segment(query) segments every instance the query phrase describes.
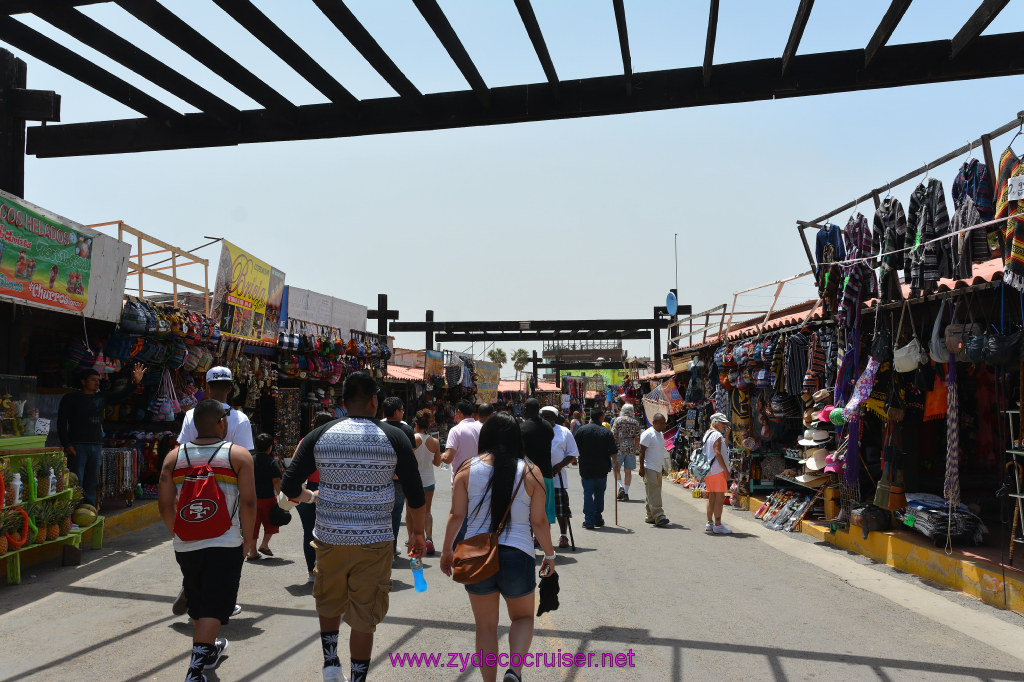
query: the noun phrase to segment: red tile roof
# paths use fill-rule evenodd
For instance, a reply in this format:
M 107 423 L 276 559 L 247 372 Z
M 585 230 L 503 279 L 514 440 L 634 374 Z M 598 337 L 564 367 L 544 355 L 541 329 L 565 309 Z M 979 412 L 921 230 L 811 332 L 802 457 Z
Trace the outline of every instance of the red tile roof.
M 424 368 L 421 367 L 417 368 L 404 367 L 392 365 L 388 365 L 384 378 L 386 380 L 399 381 L 420 382 L 424 380 Z
M 525 391 L 525 388 L 523 380 L 499 380 L 498 391 L 501 392 L 521 392 Z

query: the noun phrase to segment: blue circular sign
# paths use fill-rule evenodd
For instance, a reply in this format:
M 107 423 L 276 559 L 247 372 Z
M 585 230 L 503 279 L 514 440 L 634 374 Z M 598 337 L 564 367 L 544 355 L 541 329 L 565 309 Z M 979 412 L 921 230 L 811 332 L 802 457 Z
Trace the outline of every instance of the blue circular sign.
M 670 315 L 676 315 L 678 308 L 678 304 L 676 296 L 673 292 L 669 292 L 666 299 L 666 303 L 667 313 Z

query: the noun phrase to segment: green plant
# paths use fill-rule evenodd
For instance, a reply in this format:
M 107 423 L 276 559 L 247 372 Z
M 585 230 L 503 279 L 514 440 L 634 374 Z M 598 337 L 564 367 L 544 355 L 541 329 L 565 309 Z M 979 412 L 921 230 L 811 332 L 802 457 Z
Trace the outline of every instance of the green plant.
M 495 348 L 487 352 L 487 356 L 491 362 L 495 363 L 502 366 L 508 362 L 507 356 L 504 350 L 499 348 Z
M 516 373 L 516 378 L 518 379 L 519 375 L 531 360 L 529 353 L 524 348 L 519 348 L 514 350 L 511 356 L 511 360 Z

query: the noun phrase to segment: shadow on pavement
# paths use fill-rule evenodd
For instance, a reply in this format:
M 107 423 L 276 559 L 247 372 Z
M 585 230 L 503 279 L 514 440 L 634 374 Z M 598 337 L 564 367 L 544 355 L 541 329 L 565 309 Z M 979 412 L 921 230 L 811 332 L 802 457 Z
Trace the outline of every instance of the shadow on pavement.
M 302 596 L 311 596 L 313 592 L 313 583 L 309 582 L 305 582 L 298 584 L 285 586 L 285 590 L 290 594 L 297 597 Z

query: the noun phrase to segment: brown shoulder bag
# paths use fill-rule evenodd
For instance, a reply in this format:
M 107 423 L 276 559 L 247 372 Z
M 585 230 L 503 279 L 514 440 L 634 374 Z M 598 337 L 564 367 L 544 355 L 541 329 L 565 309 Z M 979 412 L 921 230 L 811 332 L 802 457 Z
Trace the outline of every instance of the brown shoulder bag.
M 523 472 L 510 500 L 509 504 L 495 532 L 485 533 L 466 538 L 457 545 L 454 554 L 452 577 L 455 582 L 462 584 L 472 584 L 480 582 L 494 575 L 499 569 L 498 551 L 499 539 L 517 493 L 527 473 L 527 467 L 524 466 Z

